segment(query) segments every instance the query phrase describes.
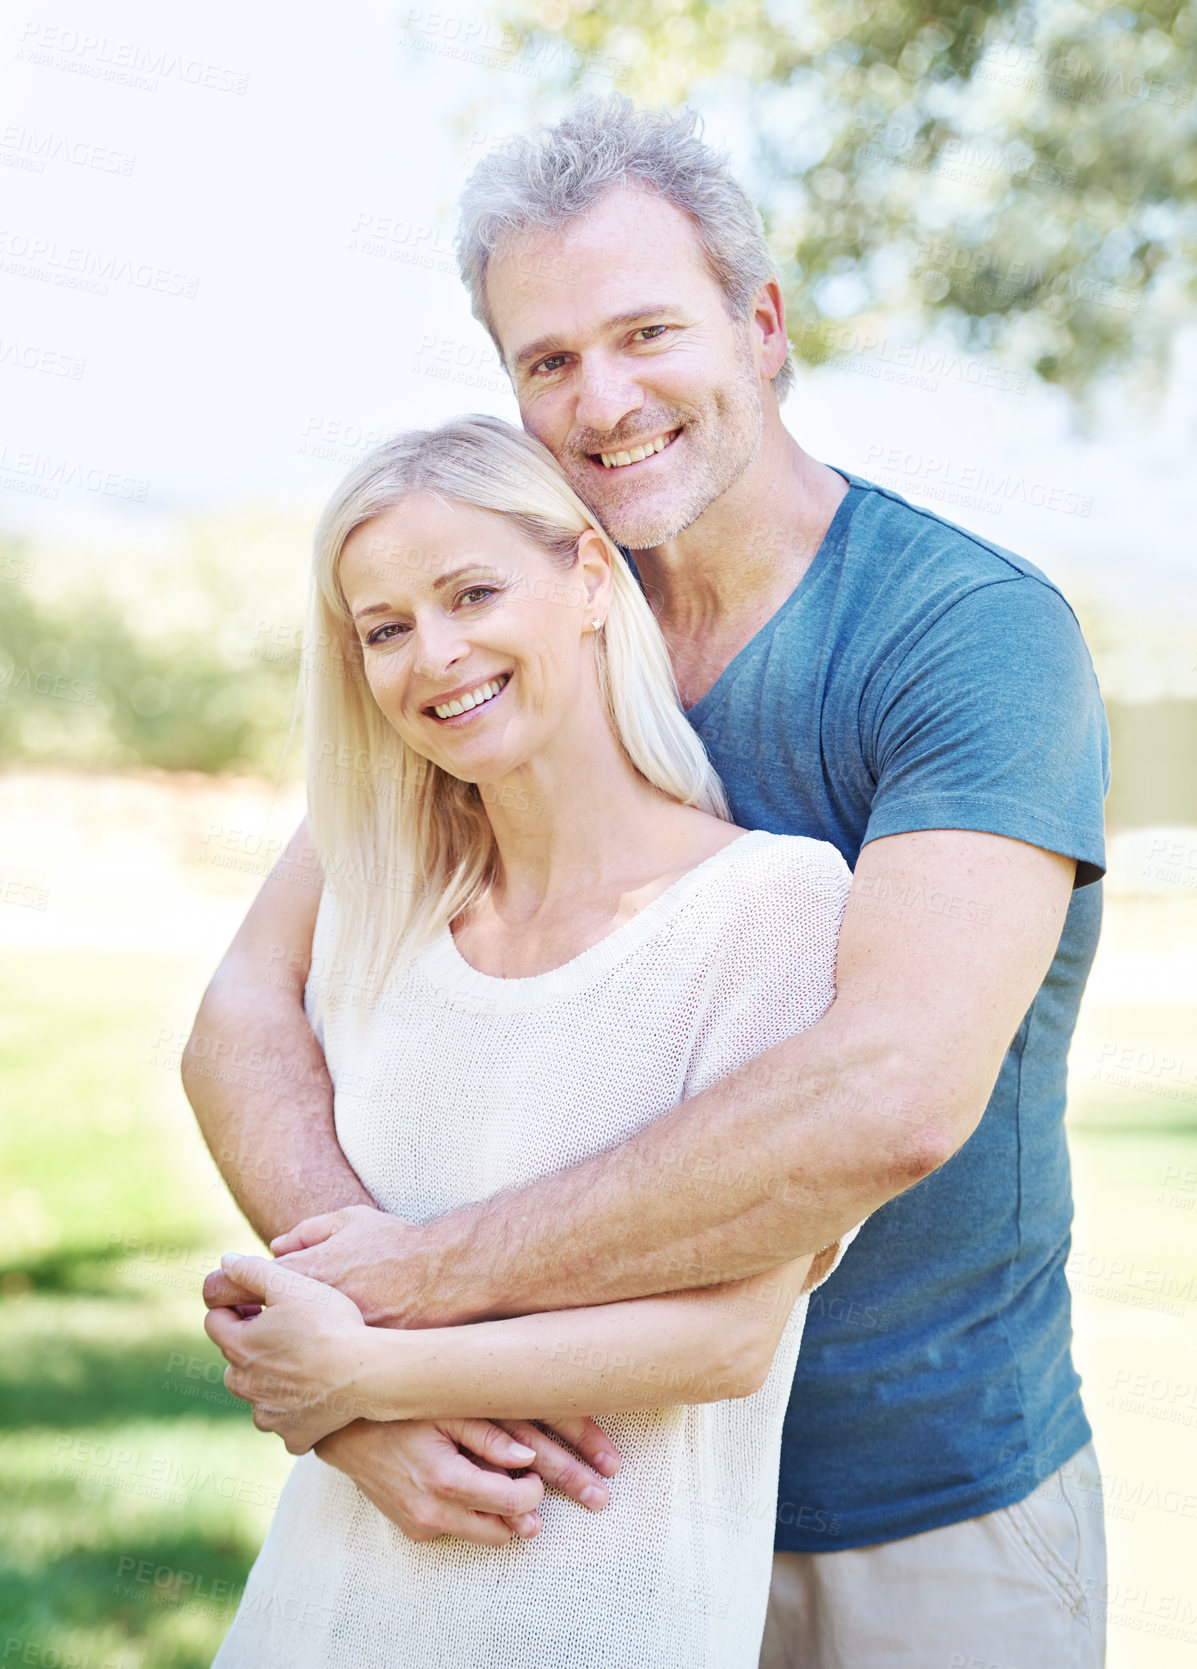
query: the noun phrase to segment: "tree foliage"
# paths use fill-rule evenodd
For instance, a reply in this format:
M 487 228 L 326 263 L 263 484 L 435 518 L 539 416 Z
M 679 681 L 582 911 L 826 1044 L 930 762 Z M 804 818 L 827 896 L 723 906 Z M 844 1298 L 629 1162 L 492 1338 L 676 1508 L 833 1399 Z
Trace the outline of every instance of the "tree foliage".
M 272 774 L 297 762 L 286 746 L 295 711 L 299 666 L 300 613 L 276 564 L 265 560 L 252 532 L 192 528 L 183 546 L 190 560 L 160 563 L 161 574 L 144 576 L 129 562 L 124 593 L 96 572 L 51 588 L 39 587 L 39 573 L 56 565 L 53 558 L 0 536 L 0 765 L 28 759 L 108 769 L 139 765 L 205 771 L 236 769 Z M 204 566 L 205 549 L 220 533 L 229 549 L 221 564 Z M 169 612 L 155 596 L 154 579 L 175 586 L 175 608 Z
M 1105 372 L 1162 363 L 1166 344 L 1192 300 L 1197 250 L 1197 9 L 1191 0 L 1140 0 L 1133 8 L 1089 0 L 980 0 L 932 7 L 914 0 L 594 0 L 507 0 L 506 22 L 561 70 L 543 80 L 547 92 L 617 87 L 642 102 L 693 105 L 746 135 L 750 188 L 761 208 L 786 281 L 795 351 L 806 363 L 819 363 L 868 333 L 948 331 L 963 345 L 1083 394 Z M 571 50 L 542 51 L 550 35 Z

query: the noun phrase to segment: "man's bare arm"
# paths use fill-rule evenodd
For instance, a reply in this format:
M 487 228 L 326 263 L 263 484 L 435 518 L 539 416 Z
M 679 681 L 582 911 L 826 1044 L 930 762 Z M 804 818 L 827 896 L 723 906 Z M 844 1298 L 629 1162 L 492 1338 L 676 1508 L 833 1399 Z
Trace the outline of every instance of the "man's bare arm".
M 1050 964 L 1067 914 L 1075 862 L 1016 840 L 964 831 L 929 831 L 879 838 L 861 853 L 840 939 L 836 1001 L 816 1026 L 780 1044 L 718 1084 L 669 1111 L 625 1143 L 584 1163 L 419 1228 L 392 1228 L 380 1214 L 354 1211 L 285 1247 L 287 1264 L 348 1291 L 374 1318 L 394 1325 L 427 1326 L 599 1303 L 744 1278 L 827 1246 L 872 1211 L 943 1164 L 974 1131 L 988 1100 L 1006 1051 Z
M 302 1003 L 322 882 L 318 858 L 304 822 L 264 884 L 205 993 L 181 1064 L 184 1088 L 215 1161 L 246 1217 L 265 1241 L 314 1213 L 372 1201 L 340 1149 L 333 1124 L 333 1093 L 321 1047 L 307 1022 Z

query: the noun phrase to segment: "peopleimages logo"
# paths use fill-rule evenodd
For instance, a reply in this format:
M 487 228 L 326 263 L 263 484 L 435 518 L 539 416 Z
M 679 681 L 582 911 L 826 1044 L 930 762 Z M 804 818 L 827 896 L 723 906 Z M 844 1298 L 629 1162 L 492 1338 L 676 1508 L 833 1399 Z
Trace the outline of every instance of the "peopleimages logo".
M 163 79 L 198 88 L 240 95 L 247 90 L 249 78 L 246 73 L 129 40 L 115 40 L 106 35 L 29 20 L 23 27 L 15 57 L 41 67 L 55 68 L 148 91 L 156 91 Z
M 87 363 L 84 359 L 32 343 L 0 336 L 0 364 L 53 376 L 63 376 L 75 380 L 81 380 Z
M 35 483 L 46 490 L 42 496 L 57 497 L 60 489 L 69 487 L 144 504 L 151 484 L 147 479 L 131 478 L 114 471 L 107 471 L 70 459 L 53 457 L 34 450 L 10 448 L 6 443 L 0 443 L 0 484 L 20 488 L 23 482 Z
M 1093 498 L 1054 484 L 1037 481 L 1006 471 L 999 472 L 980 464 L 961 465 L 952 459 L 876 444 L 870 447 L 864 471 L 881 485 L 909 483 L 919 496 L 959 503 L 961 494 L 971 494 L 997 508 L 1010 503 L 1020 503 L 1055 512 L 1088 518 L 1092 510 Z
M 197 295 L 199 279 L 158 265 L 79 246 L 63 246 L 55 239 L 33 236 L 20 231 L 5 229 L 0 231 L 0 269 L 13 276 L 30 278 L 99 295 L 107 295 L 111 284 L 125 284 L 132 288 L 192 300 Z
M 47 162 L 58 162 L 106 173 L 130 176 L 136 164 L 135 155 L 82 139 L 29 129 L 20 124 L 13 124 L 0 131 L 0 162 L 39 173 L 44 172 Z

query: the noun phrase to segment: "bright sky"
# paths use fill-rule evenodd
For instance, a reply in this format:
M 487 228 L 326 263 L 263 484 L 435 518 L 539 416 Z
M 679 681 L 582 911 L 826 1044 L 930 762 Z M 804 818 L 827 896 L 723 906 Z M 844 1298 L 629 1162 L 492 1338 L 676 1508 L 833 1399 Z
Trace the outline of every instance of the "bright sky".
M 533 66 L 514 58 L 476 0 L 448 9 L 365 0 L 345 9 L 275 0 L 174 10 L 145 1 L 17 0 L 0 34 L 0 527 L 85 543 L 128 529 L 131 552 L 179 512 L 261 503 L 314 506 L 373 437 L 468 409 L 517 414 L 486 337 L 470 317 L 452 260 L 453 200 L 473 161 L 500 135 L 529 121 L 540 86 Z M 1192 344 L 1166 395 L 1136 408 L 1115 397 L 1096 436 L 1078 440 L 1060 398 L 1015 387 L 986 363 L 920 359 L 894 341 L 860 346 L 840 370 L 801 377 L 786 414 L 797 437 L 814 455 L 881 482 L 1035 559 L 1085 607 L 1115 622 L 1125 639 L 1116 675 L 1127 695 L 1197 694 L 1197 659 L 1184 636 L 1197 613 L 1191 530 L 1197 519 L 1197 474 L 1192 468 L 1197 348 Z M 712 118 L 711 136 L 736 147 L 738 127 Z

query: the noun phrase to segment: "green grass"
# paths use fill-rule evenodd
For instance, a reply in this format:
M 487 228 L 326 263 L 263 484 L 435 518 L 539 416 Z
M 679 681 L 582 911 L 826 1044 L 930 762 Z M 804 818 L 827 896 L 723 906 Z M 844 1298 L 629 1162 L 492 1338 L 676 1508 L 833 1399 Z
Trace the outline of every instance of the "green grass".
M 13 955 L 0 977 L 0 1062 L 8 1114 L 0 1139 L 5 1234 L 0 1259 L 0 1622 L 0 1660 L 107 1669 L 200 1669 L 209 1663 L 230 1619 L 289 1462 L 278 1441 L 254 1432 L 245 1409 L 222 1390 L 222 1359 L 203 1334 L 199 1283 L 221 1250 L 254 1244 L 219 1184 L 178 1085 L 175 1059 L 206 970 L 190 961 L 119 952 L 41 952 Z M 1124 1272 L 1076 1285 L 1077 1354 L 1105 1475 L 1128 1499 L 1140 1482 L 1197 1487 L 1181 1449 L 1192 1436 L 1149 1399 L 1127 1407 L 1127 1366 L 1174 1384 L 1191 1383 L 1192 1297 L 1175 1309 L 1154 1301 L 1160 1270 L 1181 1284 L 1193 1275 L 1192 1232 L 1197 1212 L 1197 1130 L 1186 1101 L 1161 1097 L 1151 1062 L 1129 1088 L 1092 1074 L 1110 1040 L 1182 1055 L 1186 1015 L 1129 1009 L 1088 1012 L 1074 1054 L 1072 1147 L 1077 1198 L 1076 1249 Z M 1111 1577 L 1119 1593 L 1184 1594 L 1194 1557 L 1191 1521 L 1139 1504 L 1110 1519 Z M 1180 1669 L 1191 1643 L 1143 1634 L 1129 1601 L 1111 1606 L 1110 1669 Z
M 0 1140 L 0 1173 L 6 1180 L 6 1231 L 0 1276 L 0 1632 L 2 1659 L 123 1669 L 198 1669 L 209 1664 L 229 1622 L 290 1461 L 278 1443 L 254 1431 L 245 1406 L 223 1391 L 222 1359 L 203 1333 L 199 1284 L 223 1247 L 251 1247 L 252 1238 L 221 1190 L 178 1086 L 173 1060 L 203 973 L 188 963 L 109 953 L 21 953 L 0 976 L 0 1062 L 10 1114 Z

